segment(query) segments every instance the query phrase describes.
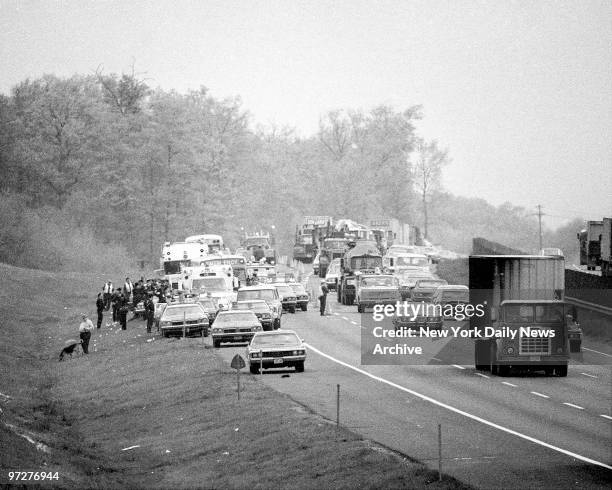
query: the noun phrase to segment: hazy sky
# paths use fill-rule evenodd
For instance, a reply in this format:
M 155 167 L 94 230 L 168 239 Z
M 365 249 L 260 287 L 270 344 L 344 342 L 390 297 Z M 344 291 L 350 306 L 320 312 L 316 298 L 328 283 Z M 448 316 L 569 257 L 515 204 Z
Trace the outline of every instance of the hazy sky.
M 129 71 L 132 60 L 151 86 L 183 91 L 205 85 L 214 97 L 240 96 L 254 123 L 295 126 L 304 137 L 316 131 L 320 115 L 334 108 L 369 109 L 385 103 L 399 110 L 421 104 L 425 117 L 418 125 L 419 133 L 449 149 L 452 163 L 445 172 L 445 188 L 456 194 L 481 197 L 496 205 L 506 201 L 535 210 L 536 204 L 543 204 L 547 224 L 553 226 L 578 215 L 595 220 L 612 214 L 612 1 L 509 1 L 355 0 L 305 1 L 179 1 L 54 1 L 0 0 L 0 92 L 7 94 L 17 82 L 49 72 L 61 76 L 93 73 L 100 64 L 106 73 Z

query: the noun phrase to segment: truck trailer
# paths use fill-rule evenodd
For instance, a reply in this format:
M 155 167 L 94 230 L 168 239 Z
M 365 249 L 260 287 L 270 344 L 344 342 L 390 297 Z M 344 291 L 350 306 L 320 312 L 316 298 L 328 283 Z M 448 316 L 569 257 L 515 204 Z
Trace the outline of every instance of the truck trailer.
M 548 375 L 567 376 L 571 341 L 580 351 L 581 331 L 573 319 L 573 307 L 564 303 L 564 260 L 563 256 L 505 255 L 471 255 L 469 259 L 469 275 L 470 305 L 484 305 L 484 315 L 470 317 L 470 332 L 475 341 L 475 367 L 480 370 L 490 370 L 492 374 L 507 375 L 511 369 L 526 371 L 543 371 Z

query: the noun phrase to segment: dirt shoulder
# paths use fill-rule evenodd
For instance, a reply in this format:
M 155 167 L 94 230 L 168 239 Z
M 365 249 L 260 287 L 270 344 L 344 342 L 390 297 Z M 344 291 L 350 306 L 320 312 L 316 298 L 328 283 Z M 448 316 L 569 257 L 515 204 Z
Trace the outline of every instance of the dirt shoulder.
M 79 312 L 86 311 L 94 317 L 94 291 L 106 278 L 85 274 L 52 274 L 0 265 L 2 277 L 11 277 L 11 290 L 0 290 L 3 341 L 0 348 L 2 376 L 0 380 L 0 482 L 7 482 L 8 471 L 42 471 L 59 473 L 52 485 L 69 488 L 275 488 L 415 488 L 468 488 L 446 476 L 442 483 L 424 466 L 378 446 L 311 413 L 292 400 L 264 386 L 255 376 L 241 375 L 242 389 L 240 404 L 237 399 L 235 372 L 199 339 L 173 340 L 147 336 L 143 321 L 129 321 L 127 332 L 105 324 L 92 335 L 89 356 L 76 355 L 61 363 L 56 360 L 65 339 L 78 337 Z

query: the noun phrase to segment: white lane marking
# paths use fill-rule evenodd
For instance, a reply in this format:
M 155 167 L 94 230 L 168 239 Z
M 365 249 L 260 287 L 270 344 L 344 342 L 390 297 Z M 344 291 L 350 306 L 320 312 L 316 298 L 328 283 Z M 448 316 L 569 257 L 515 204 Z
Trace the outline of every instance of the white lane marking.
M 333 312 L 334 315 L 339 316 L 339 313 L 335 312 Z
M 309 344 L 306 344 L 311 350 L 324 357 L 334 362 L 382 383 L 386 384 L 392 387 L 411 394 L 435 405 L 499 430 L 561 453 L 588 463 L 603 467 L 612 471 L 612 466 L 606 464 L 561 448 L 495 423 L 442 402 L 390 381 L 344 362 L 331 356 L 326 354 Z
M 584 347 L 582 347 L 582 349 L 587 351 L 599 354 L 607 357 L 611 357 L 612 359 L 612 355 L 605 353 L 601 352 L 591 349 Z
M 358 325 L 358 323 L 354 321 L 349 322 L 354 325 Z
M 347 321 L 348 321 L 350 320 L 346 317 L 344 316 L 341 318 Z
M 517 387 L 517 385 L 507 382 L 504 381 L 500 383 L 502 383 L 502 384 L 513 387 Z
M 593 375 L 585 373 L 579 373 L 581 374 L 588 377 L 593 378 L 598 378 L 598 376 Z
M 481 377 L 489 379 L 488 378 L 490 377 L 486 375 L 481 373 L 475 373 L 476 375 Z
M 612 417 L 604 414 L 601 414 L 600 416 L 607 419 L 612 420 Z
M 571 403 L 565 402 L 563 402 L 563 404 L 577 409 L 584 410 L 584 408 L 580 406 Z
M 442 362 L 442 360 L 438 358 L 432 356 L 432 358 L 430 359 L 435 360 L 441 362 Z
M 529 392 L 537 396 L 544 398 L 551 398 L 547 395 L 543 394 L 533 391 Z
M 452 366 L 462 370 L 465 370 L 466 368 L 462 366 L 458 365 L 452 365 Z

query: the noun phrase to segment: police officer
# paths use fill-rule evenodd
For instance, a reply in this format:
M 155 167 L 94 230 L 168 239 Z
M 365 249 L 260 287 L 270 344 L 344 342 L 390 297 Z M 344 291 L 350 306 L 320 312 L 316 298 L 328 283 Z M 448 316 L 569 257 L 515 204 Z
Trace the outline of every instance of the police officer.
M 145 316 L 147 323 L 147 333 L 151 333 L 152 326 L 154 318 L 155 304 L 152 297 L 154 295 L 150 292 L 144 304 L 145 310 Z
M 324 280 L 322 280 L 321 283 L 319 301 L 320 299 L 320 315 L 323 316 L 325 315 L 326 303 L 327 293 L 328 295 L 329 290 Z
M 98 293 L 97 300 L 96 298 L 97 320 L 97 328 L 99 329 L 101 326 L 103 319 L 103 313 L 105 306 L 105 302 L 103 298 L 103 293 Z

